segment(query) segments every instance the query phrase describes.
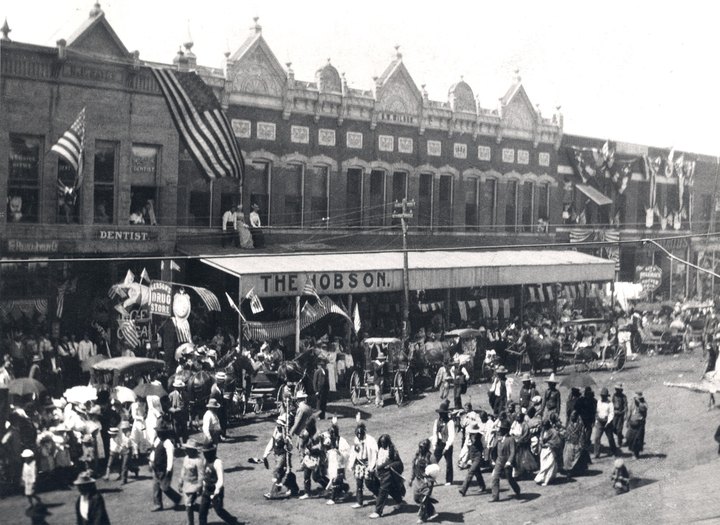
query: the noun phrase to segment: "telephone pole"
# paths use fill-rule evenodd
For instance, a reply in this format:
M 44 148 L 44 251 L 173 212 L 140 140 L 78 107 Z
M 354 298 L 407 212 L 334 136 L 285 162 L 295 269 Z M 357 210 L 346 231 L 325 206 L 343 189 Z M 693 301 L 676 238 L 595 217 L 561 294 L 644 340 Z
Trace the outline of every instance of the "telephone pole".
M 406 200 L 408 198 L 403 198 L 402 202 L 394 202 L 394 210 L 400 210 L 399 214 L 397 211 L 392 214 L 392 219 L 401 219 L 403 247 L 403 293 L 402 326 L 402 336 L 403 346 L 409 337 L 409 277 L 408 262 L 407 239 L 407 219 L 413 218 L 413 214 L 412 210 L 415 206 L 415 202 Z

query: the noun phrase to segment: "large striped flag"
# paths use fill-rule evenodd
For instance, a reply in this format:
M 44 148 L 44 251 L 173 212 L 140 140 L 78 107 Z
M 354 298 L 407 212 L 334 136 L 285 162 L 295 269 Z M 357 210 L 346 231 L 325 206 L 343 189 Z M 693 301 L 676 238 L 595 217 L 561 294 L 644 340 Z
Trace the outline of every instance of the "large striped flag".
M 154 68 L 153 72 L 166 101 L 173 121 L 191 156 L 210 180 L 225 177 L 233 177 L 242 180 L 245 170 L 244 161 L 230 124 L 211 88 L 194 72 L 182 72 Z
M 310 295 L 316 298 L 319 303 L 321 300 L 313 283 L 309 276 L 308 276 L 305 282 L 304 286 L 302 290 L 302 295 Z
M 220 312 L 221 310 L 220 302 L 215 294 L 206 288 L 187 285 L 183 285 L 195 291 L 203 302 L 209 311 L 216 311 Z
M 61 197 L 69 195 L 74 198 L 76 192 L 82 184 L 84 163 L 84 151 L 86 112 L 84 107 L 78 115 L 73 123 L 67 131 L 65 131 L 56 144 L 52 146 L 51 151 L 53 151 L 65 159 L 75 171 L 75 179 L 72 187 L 67 187 L 58 177 L 58 192 Z
M 264 311 L 264 309 L 260 300 L 260 299 L 254 291 L 254 287 L 246 294 L 245 298 L 250 300 L 251 310 L 255 315 Z

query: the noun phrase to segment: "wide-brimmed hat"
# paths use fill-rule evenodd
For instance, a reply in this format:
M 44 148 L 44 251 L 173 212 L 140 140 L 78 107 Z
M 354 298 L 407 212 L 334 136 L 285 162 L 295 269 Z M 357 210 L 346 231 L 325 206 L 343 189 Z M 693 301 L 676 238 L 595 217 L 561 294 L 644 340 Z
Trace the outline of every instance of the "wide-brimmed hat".
M 97 481 L 91 476 L 90 472 L 86 471 L 80 473 L 77 478 L 72 484 L 76 486 L 81 485 L 93 484 Z
M 307 392 L 304 391 L 306 390 L 300 389 L 299 388 L 295 394 L 295 398 L 298 399 L 306 399 L 308 396 Z
M 431 463 L 425 467 L 424 475 L 436 479 L 437 479 L 438 476 L 440 471 L 439 465 L 435 463 Z
M 375 358 L 378 360 L 386 360 L 387 358 L 387 356 L 383 353 L 378 353 L 377 357 Z
M 178 377 L 177 379 L 176 377 L 172 385 L 175 388 L 184 388 L 186 387 L 186 383 L 182 380 L 184 379 Z
M 621 390 L 621 392 L 624 388 L 624 387 L 623 383 L 619 383 L 614 386 L 615 390 Z
M 217 400 L 213 398 L 211 398 L 206 405 L 206 408 L 213 409 L 217 409 L 221 408 L 221 407 Z
M 532 379 L 529 373 L 524 373 L 522 377 L 522 382 L 528 382 L 532 381 Z
M 34 455 L 35 455 L 33 451 L 29 449 L 24 449 L 21 454 L 21 458 L 25 459 L 34 457 Z
M 636 397 L 641 398 L 643 397 L 643 392 L 641 391 L 636 391 L 635 394 Z
M 552 372 L 550 376 L 546 381 L 546 383 L 552 383 L 557 384 L 558 382 L 556 379 L 554 372 L 553 374 Z
M 108 434 L 113 435 L 115 435 L 119 433 L 120 431 L 118 427 L 110 427 L 108 430 Z
M 502 364 L 495 369 L 495 373 L 498 374 L 507 374 L 508 372 L 508 371 Z
M 605 387 L 604 386 L 601 390 L 600 395 L 603 396 L 609 396 L 609 392 L 607 388 Z
M 32 362 L 42 362 L 43 358 L 41 355 L 34 355 L 32 359 Z
M 253 203 L 251 206 L 252 209 L 260 209 L 260 207 L 257 203 Z
M 227 376 L 225 372 L 224 372 L 221 371 L 216 373 L 215 377 L 217 381 L 225 381 L 227 378 Z
M 450 411 L 449 406 L 450 408 L 450 403 L 448 399 L 444 400 L 443 400 L 436 411 L 438 413 L 449 413 Z
M 192 449 L 199 450 L 203 448 L 204 444 L 199 442 L 197 439 L 193 438 L 189 438 L 185 444 L 183 444 L 183 448 L 188 449 Z

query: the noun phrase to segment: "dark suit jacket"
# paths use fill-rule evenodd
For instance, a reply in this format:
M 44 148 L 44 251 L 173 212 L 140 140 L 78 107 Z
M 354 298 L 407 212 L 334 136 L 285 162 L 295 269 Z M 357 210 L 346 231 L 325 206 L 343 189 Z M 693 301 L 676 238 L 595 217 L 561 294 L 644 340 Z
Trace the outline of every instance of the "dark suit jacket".
M 329 389 L 329 385 L 327 375 L 327 371 L 319 368 L 315 372 L 313 378 L 313 389 L 318 393 L 326 393 Z
M 110 521 L 106 510 L 104 500 L 101 494 L 97 492 L 90 496 L 88 516 L 88 520 L 87 521 L 82 518 L 80 512 L 80 496 L 78 496 L 75 506 L 76 514 L 76 521 L 77 525 L 110 525 Z

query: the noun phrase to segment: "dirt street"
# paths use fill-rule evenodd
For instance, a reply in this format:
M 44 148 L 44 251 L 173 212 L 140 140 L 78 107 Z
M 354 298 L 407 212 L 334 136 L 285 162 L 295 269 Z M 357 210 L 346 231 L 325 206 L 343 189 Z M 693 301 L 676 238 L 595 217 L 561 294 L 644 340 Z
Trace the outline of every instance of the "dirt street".
M 678 472 L 705 465 L 719 457 L 713 435 L 720 421 L 720 410 L 708 410 L 708 395 L 663 386 L 663 381 L 690 381 L 699 378 L 702 367 L 699 355 L 672 356 L 640 357 L 617 374 L 607 371 L 591 373 L 598 385 L 596 389 L 622 381 L 629 396 L 637 389 L 643 390 L 649 406 L 645 451 L 640 460 L 634 460 L 624 451 L 634 482 L 631 494 L 615 497 L 609 479 L 613 458 L 606 455 L 595 461 L 587 474 L 568 482 L 561 477 L 548 487 L 537 486 L 532 480 L 521 481 L 522 499 L 511 498 L 506 482 L 501 482 L 501 502 L 490 504 L 490 494 L 478 495 L 473 487 L 464 499 L 457 492 L 466 471 L 456 471 L 454 486 L 439 486 L 435 490 L 440 515 L 436 523 L 584 523 L 583 511 L 602 504 L 604 523 L 626 523 L 627 517 L 620 517 L 624 502 L 643 491 L 646 505 L 683 505 L 683 491 L 644 490 L 650 485 L 668 483 Z M 274 424 L 274 416 L 249 417 L 230 433 L 231 441 L 220 445 L 219 454 L 226 464 L 226 507 L 242 521 L 254 524 L 315 524 L 319 522 L 350 523 L 367 522 L 373 506 L 353 511 L 349 503 L 327 506 L 324 499 L 266 501 L 262 495 L 270 487 L 270 471 L 249 462 L 248 458 L 261 456 Z M 407 473 L 418 441 L 429 435 L 440 398 L 437 392 L 429 392 L 400 408 L 392 404 L 382 409 L 369 405 L 358 407 L 371 435 L 390 434 L 397 445 Z M 139 480 L 133 480 L 124 487 L 117 482 L 99 481 L 113 524 L 178 524 L 184 522 L 184 513 L 169 511 L 151 513 L 151 481 L 146 470 Z M 73 524 L 75 491 L 67 490 L 42 494 L 43 500 L 52 506 L 48 523 Z M 330 403 L 328 414 L 337 414 L 342 435 L 351 442 L 357 408 L 344 401 Z M 388 506 L 386 516 L 377 522 L 384 524 L 416 523 L 416 508 L 409 488 L 406 507 L 392 513 Z M 0 516 L 24 522 L 25 499 L 19 495 L 0 501 Z M 719 515 L 716 498 L 696 498 L 693 504 L 694 517 Z M 472 385 L 463 400 L 470 400 L 476 408 L 487 407 L 487 389 L 485 385 Z M 707 468 L 699 467 L 698 472 L 716 485 Z M 634 523 L 644 523 L 648 515 L 634 515 Z M 545 388 L 544 376 L 537 379 L 538 387 Z M 323 431 L 330 424 L 328 420 L 318 422 Z M 211 512 L 211 523 L 221 523 Z M 176 460 L 176 477 L 180 468 L 180 460 Z M 441 481 L 444 477 L 444 465 L 441 461 Z M 564 402 L 568 391 L 561 387 Z M 484 476 L 488 484 L 491 476 L 488 472 Z

